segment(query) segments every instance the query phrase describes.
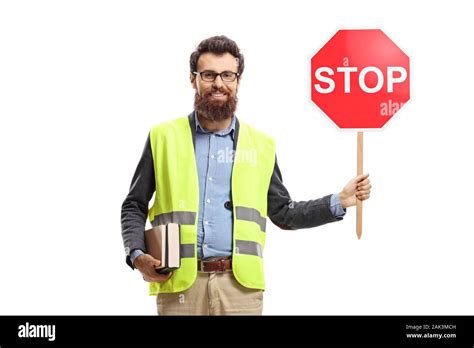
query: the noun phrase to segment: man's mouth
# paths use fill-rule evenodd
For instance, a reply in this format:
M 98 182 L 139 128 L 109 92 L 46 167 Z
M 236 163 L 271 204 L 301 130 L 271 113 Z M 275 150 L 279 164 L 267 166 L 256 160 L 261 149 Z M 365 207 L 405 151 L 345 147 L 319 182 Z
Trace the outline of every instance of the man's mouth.
M 216 99 L 223 98 L 227 95 L 226 93 L 218 92 L 214 92 L 210 94 L 213 98 L 218 98 Z

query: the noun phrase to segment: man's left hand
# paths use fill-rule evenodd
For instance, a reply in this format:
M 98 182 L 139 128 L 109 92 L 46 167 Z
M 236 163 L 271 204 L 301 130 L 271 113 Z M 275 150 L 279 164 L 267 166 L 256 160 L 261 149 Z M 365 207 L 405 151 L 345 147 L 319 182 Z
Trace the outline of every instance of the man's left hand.
M 368 199 L 370 196 L 370 190 L 372 187 L 368 178 L 369 174 L 367 173 L 358 176 L 350 180 L 339 194 L 340 201 L 342 208 L 350 207 L 356 205 L 357 199 L 362 201 Z

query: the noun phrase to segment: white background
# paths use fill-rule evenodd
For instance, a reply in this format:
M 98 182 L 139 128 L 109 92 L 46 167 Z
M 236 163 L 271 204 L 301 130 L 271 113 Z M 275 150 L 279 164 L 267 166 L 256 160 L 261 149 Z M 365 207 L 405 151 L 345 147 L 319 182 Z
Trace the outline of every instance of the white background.
M 119 213 L 151 125 L 188 114 L 192 109 L 194 93 L 189 83 L 188 56 L 202 39 L 223 33 L 236 41 L 245 55 L 246 66 L 239 94 L 238 117 L 276 137 L 279 162 L 286 186 L 295 200 L 313 199 L 339 191 L 356 172 L 356 133 L 338 131 L 309 100 L 309 58 L 338 28 L 382 28 L 411 58 L 411 100 L 383 131 L 365 133 L 364 166 L 373 183 L 372 197 L 364 205 L 364 231 L 361 241 L 355 235 L 355 208 L 351 208 L 343 221 L 312 229 L 284 232 L 268 222 L 265 260 L 267 288 L 263 314 L 363 315 L 368 314 L 474 314 L 472 196 L 473 107 L 473 22 L 468 2 L 402 1 L 272 1 L 1 1 L 0 6 L 0 314 L 156 314 L 155 298 L 147 296 L 147 284 L 125 264 Z

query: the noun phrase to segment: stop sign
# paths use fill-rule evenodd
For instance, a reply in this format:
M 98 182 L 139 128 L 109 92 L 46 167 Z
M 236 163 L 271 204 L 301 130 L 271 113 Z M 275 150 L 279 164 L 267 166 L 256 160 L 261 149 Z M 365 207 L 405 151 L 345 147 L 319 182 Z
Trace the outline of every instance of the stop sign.
M 360 130 L 382 128 L 393 116 L 410 98 L 410 84 L 409 57 L 389 38 L 379 29 L 369 30 L 339 30 L 311 59 L 311 99 L 339 128 Z

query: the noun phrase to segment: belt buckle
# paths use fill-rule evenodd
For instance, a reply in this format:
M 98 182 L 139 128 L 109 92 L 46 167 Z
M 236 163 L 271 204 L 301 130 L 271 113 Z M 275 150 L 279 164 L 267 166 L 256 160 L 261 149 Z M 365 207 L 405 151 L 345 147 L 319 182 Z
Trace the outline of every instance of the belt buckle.
M 211 272 L 206 268 L 207 262 L 205 260 L 201 260 L 201 271 L 207 273 Z

